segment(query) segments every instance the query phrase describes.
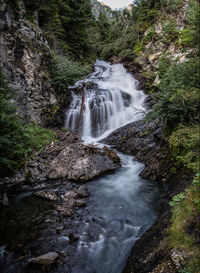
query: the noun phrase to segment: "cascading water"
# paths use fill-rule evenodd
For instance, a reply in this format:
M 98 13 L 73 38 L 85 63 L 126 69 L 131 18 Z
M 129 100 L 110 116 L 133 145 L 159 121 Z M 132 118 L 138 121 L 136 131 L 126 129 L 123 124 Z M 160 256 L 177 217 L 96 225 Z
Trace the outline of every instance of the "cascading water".
M 96 141 L 101 138 L 108 136 L 114 130 L 126 124 L 139 119 L 143 116 L 145 111 L 144 102 L 146 96 L 142 91 L 138 91 L 136 87 L 137 82 L 129 72 L 128 74 L 122 64 L 111 65 L 106 62 L 98 60 L 95 65 L 95 72 L 90 75 L 84 82 L 91 83 L 87 85 L 87 87 L 84 102 L 84 108 L 80 131 L 84 140 L 88 142 L 92 141 Z M 65 126 L 74 132 L 78 131 L 78 125 L 80 116 L 82 101 L 82 95 L 73 93 L 73 100 L 69 109 L 66 114 L 66 122 Z M 83 81 L 78 81 L 74 87 L 81 86 Z
M 156 218 L 156 214 L 154 204 L 158 198 L 158 189 L 155 184 L 140 178 L 139 174 L 143 168 L 143 165 L 133 160 L 133 157 L 119 154 L 123 166 L 113 174 L 107 175 L 91 182 L 87 185 L 92 197 L 87 207 L 88 215 L 87 219 L 81 225 L 79 232 L 81 234 L 75 260 L 77 261 L 72 270 L 73 273 L 121 273 L 131 249 L 137 239 L 152 225 Z M 81 94 L 73 93 L 73 100 L 69 109 L 66 114 L 66 127 L 75 132 L 79 131 L 86 142 L 97 142 L 107 136 L 116 129 L 128 123 L 141 119 L 144 115 L 146 110 L 144 105 L 145 93 L 136 89 L 137 81 L 125 69 L 122 64 L 109 65 L 111 64 L 98 60 L 95 65 L 95 72 L 90 75 L 86 80 L 77 82 L 73 88 L 76 88 L 86 82 L 87 86 L 84 96 L 84 109 L 83 106 L 83 98 Z M 82 118 L 80 123 L 81 108 L 83 109 Z

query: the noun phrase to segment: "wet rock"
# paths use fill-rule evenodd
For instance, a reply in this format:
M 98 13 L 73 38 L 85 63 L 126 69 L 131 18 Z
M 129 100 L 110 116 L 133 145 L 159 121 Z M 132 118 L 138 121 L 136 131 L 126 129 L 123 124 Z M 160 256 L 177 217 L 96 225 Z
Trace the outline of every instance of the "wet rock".
M 70 208 L 63 206 L 57 206 L 56 209 L 60 214 L 62 216 L 64 216 L 69 217 L 73 215 L 73 210 Z
M 51 264 L 58 258 L 59 254 L 55 252 L 49 252 L 49 253 L 39 256 L 38 257 L 29 259 L 28 262 L 33 264 L 37 264 L 46 265 Z
M 86 205 L 86 201 L 82 199 L 77 199 L 79 200 L 76 200 L 75 204 L 77 205 L 75 206 L 81 207 L 85 207 Z
M 147 123 L 145 119 L 140 121 L 134 122 L 122 127 L 110 134 L 107 138 L 103 140 L 103 143 L 111 145 L 111 147 L 116 149 L 127 154 L 134 155 L 138 161 L 145 163 L 145 169 L 141 172 L 141 176 L 148 179 L 154 180 L 160 180 L 164 179 L 165 175 L 170 168 L 170 164 L 168 165 L 165 164 L 167 156 L 169 150 L 167 145 L 162 137 L 162 125 L 157 121 Z
M 50 179 L 67 178 L 72 180 L 81 181 L 85 181 L 90 180 L 108 171 L 114 170 L 120 166 L 120 161 L 118 157 L 112 153 L 105 152 L 98 148 L 94 146 L 90 145 L 85 145 L 81 143 L 76 143 L 68 146 L 51 162 L 48 173 L 48 178 Z
M 41 198 L 47 199 L 53 201 L 57 201 L 58 199 L 58 197 L 55 192 L 49 190 L 45 190 L 43 191 L 39 191 L 34 193 L 34 195 L 38 196 L 39 197 L 43 197 Z
M 77 196 L 77 194 L 73 191 L 68 191 L 63 195 L 61 197 L 63 200 L 66 206 L 71 207 L 73 207 L 75 202 L 75 200 Z
M 90 194 L 88 191 L 86 186 L 84 185 L 83 185 L 79 187 L 75 192 L 79 198 L 85 198 L 89 196 Z

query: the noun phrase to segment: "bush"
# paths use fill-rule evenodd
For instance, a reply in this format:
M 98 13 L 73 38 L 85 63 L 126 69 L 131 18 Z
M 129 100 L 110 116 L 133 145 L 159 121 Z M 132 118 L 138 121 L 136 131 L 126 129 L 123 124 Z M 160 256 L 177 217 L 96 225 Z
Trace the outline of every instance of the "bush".
M 113 44 L 109 44 L 105 46 L 104 47 L 100 55 L 100 56 L 103 60 L 107 60 L 108 59 L 112 56 L 114 55 L 114 46 Z
M 69 85 L 73 85 L 75 82 L 79 80 L 85 76 L 89 73 L 89 66 L 85 65 L 80 64 L 82 63 L 75 62 L 65 57 L 60 57 L 57 62 L 55 66 L 52 69 L 52 75 L 53 81 L 59 92 L 65 92 L 67 89 Z
M 144 46 L 142 42 L 139 42 L 135 45 L 134 50 L 134 54 L 137 56 L 139 56 L 142 52 L 144 50 Z
M 163 43 L 167 44 L 171 43 L 171 42 L 176 40 L 179 34 L 179 32 L 176 28 L 176 22 L 174 21 L 169 21 L 171 22 L 167 22 L 163 24 L 163 30 L 162 37 L 161 39 Z
M 10 99 L 11 91 L 8 86 L 8 83 L 5 78 L 3 74 L 1 68 L 0 73 L 0 170 L 1 174 L 5 174 L 10 171 L 20 166 L 23 160 L 27 155 L 30 151 L 28 146 L 25 144 L 28 138 L 24 129 L 23 124 L 19 117 L 15 113 L 15 109 L 9 101 Z
M 195 171 L 199 171 L 199 154 L 200 150 L 199 135 L 199 127 L 200 126 L 196 125 L 192 127 L 190 127 L 180 126 L 179 129 L 172 133 L 172 134 L 169 138 L 169 142 L 172 152 L 173 156 L 179 161 L 189 168 Z
M 199 121 L 199 76 L 198 72 L 199 70 L 199 66 L 198 59 L 191 59 L 189 62 L 181 63 L 171 66 L 163 75 L 159 87 L 160 92 L 154 95 L 155 104 L 153 108 L 154 111 L 149 116 L 153 118 L 158 117 L 164 122 L 165 127 L 168 131 L 172 131 L 178 124 L 182 123 L 186 125 Z
M 124 49 L 126 50 L 123 50 L 120 52 L 119 57 L 133 59 L 134 57 L 134 55 L 133 50 L 129 49 Z

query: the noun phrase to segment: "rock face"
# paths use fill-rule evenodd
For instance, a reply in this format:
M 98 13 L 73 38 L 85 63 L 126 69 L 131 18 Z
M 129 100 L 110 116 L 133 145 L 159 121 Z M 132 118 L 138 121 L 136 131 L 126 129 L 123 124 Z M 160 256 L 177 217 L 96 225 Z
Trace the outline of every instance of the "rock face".
M 103 3 L 103 2 L 100 3 L 99 1 L 95 0 L 91 0 L 92 12 L 95 18 L 98 19 L 101 13 L 105 15 L 107 18 L 111 19 L 113 17 L 113 13 L 111 8 Z
M 50 68 L 54 60 L 52 56 L 50 48 L 40 29 L 36 23 L 32 23 L 26 19 L 26 13 L 22 0 L 19 4 L 19 8 L 14 9 L 4 0 L 0 0 L 0 65 L 3 66 L 4 72 L 11 83 L 11 86 L 13 93 L 12 99 L 17 102 L 18 107 L 18 111 L 23 117 L 40 125 L 47 125 L 51 117 L 58 109 L 58 98 L 50 78 Z
M 127 154 L 134 155 L 138 161 L 145 163 L 145 169 L 142 171 L 141 176 L 155 181 L 156 180 L 162 181 L 166 180 L 166 173 L 161 167 L 167 159 L 168 152 L 168 148 L 166 143 L 162 139 L 162 128 L 160 124 L 156 121 L 148 123 L 144 120 L 142 120 L 137 122 L 131 123 L 117 130 L 107 137 L 103 142 L 110 145 L 118 150 Z
M 115 154 L 113 155 L 105 152 L 91 145 L 86 146 L 81 143 L 75 143 L 77 144 L 72 144 L 65 148 L 51 163 L 49 168 L 48 177 L 49 179 L 66 178 L 79 181 L 86 181 L 92 179 L 97 176 L 109 170 L 113 170 L 119 167 L 119 158 Z

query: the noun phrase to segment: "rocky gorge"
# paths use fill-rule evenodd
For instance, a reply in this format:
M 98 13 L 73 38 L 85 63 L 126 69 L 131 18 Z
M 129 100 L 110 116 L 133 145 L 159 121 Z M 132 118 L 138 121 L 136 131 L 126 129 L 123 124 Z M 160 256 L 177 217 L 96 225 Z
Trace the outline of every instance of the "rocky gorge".
M 1 42 L 1 63 L 7 76 L 10 80 L 13 93 L 13 99 L 18 105 L 18 112 L 25 119 L 42 126 L 51 127 L 55 135 L 52 141 L 33 154 L 25 163 L 23 169 L 16 171 L 13 176 L 0 177 L 0 220 L 0 269 L 2 273 L 66 272 L 91 273 L 89 272 L 106 273 L 116 272 L 139 273 L 179 272 L 185 265 L 189 258 L 188 253 L 175 248 L 169 248 L 167 232 L 172 214 L 169 202 L 173 196 L 183 191 L 192 182 L 193 172 L 172 158 L 170 148 L 163 134 L 163 124 L 157 119 L 149 122 L 145 118 L 147 109 L 151 107 L 151 96 L 138 89 L 149 90 L 149 86 L 145 85 L 148 81 L 141 69 L 147 69 L 150 74 L 158 67 L 159 55 L 153 53 L 167 50 L 172 54 L 176 53 L 181 62 L 192 52 L 182 53 L 171 45 L 166 48 L 156 42 L 147 46 L 142 56 L 133 62 L 112 56 L 111 63 L 97 61 L 92 73 L 88 77 L 69 88 L 66 95 L 58 93 L 51 79 L 49 67 L 55 62 L 54 55 L 38 24 L 36 15 L 34 24 L 26 18 L 23 2 L 18 12 L 1 0 L 0 14 Z M 195 217 L 186 229 L 195 239 L 194 243 L 198 246 L 198 234 L 199 218 Z M 184 23 L 187 4 L 178 16 L 183 19 L 178 21 L 181 29 Z M 81 110 L 85 85 L 84 112 L 81 118 L 77 115 Z M 118 258 L 124 255 L 123 259 L 113 263 Z M 158 24 L 157 32 L 163 31 Z M 127 71 L 119 61 L 124 62 Z M 127 72 L 132 72 L 134 76 Z

